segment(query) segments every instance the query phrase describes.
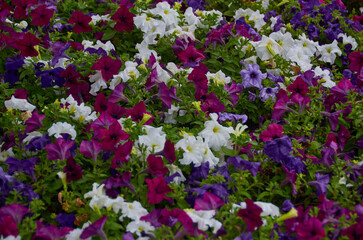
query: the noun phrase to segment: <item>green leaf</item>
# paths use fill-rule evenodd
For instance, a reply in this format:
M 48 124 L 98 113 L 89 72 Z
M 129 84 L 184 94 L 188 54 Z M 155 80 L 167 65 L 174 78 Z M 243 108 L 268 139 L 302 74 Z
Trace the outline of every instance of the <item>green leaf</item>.
M 104 34 L 102 38 L 103 41 L 106 41 L 114 37 L 116 33 L 116 31 L 112 29 L 108 30 L 107 30 Z

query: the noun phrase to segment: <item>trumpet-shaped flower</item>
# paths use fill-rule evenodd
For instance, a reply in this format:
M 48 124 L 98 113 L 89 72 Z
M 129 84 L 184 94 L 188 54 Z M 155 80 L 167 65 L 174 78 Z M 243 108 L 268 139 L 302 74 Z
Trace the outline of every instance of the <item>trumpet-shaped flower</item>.
M 181 148 L 184 150 L 183 157 L 183 158 L 179 160 L 181 164 L 185 165 L 189 165 L 193 162 L 195 166 L 200 166 L 200 165 L 203 160 L 203 155 L 205 150 L 201 147 L 203 143 L 203 139 L 200 137 L 196 137 L 188 135 L 184 135 L 184 138 L 179 141 L 176 145 L 175 147 L 177 148 Z
M 252 65 L 247 65 L 246 69 L 241 71 L 240 74 L 243 80 L 242 83 L 243 88 L 256 87 L 260 89 L 262 89 L 262 80 L 266 78 L 267 77 L 267 73 L 262 74 L 262 72 L 261 72 L 258 64 L 254 64 Z
M 108 217 L 109 216 L 104 215 L 99 219 L 94 222 L 83 230 L 82 234 L 80 235 L 80 239 L 86 239 L 90 237 L 98 235 L 104 239 L 107 239 L 107 237 L 103 230 L 103 227 Z
M 25 99 L 15 98 L 17 97 L 12 96 L 10 100 L 6 100 L 4 103 L 5 107 L 8 109 L 17 109 L 23 111 L 32 111 L 36 108 L 35 106 L 31 104 Z
M 213 218 L 217 211 L 213 210 L 200 210 L 196 211 L 193 209 L 187 209 L 184 211 L 186 211 L 188 215 L 192 220 L 193 222 L 198 224 L 198 229 L 203 230 L 201 231 L 206 231 L 210 228 L 213 228 L 213 234 L 216 234 L 218 230 L 222 227 L 222 223 L 217 220 Z
M 69 18 L 68 23 L 72 23 L 76 24 L 73 27 L 73 32 L 77 34 L 81 33 L 88 32 L 92 31 L 92 26 L 89 25 L 89 24 L 92 20 L 92 18 L 82 13 L 81 11 L 77 10 L 72 14 L 71 18 Z
M 228 146 L 228 142 L 230 138 L 230 134 L 234 132 L 233 128 L 231 127 L 228 128 L 221 125 L 217 122 L 218 116 L 215 112 L 210 114 L 211 120 L 207 121 L 206 121 L 204 125 L 205 129 L 200 132 L 199 135 L 205 139 L 207 139 L 208 145 L 211 148 L 216 151 L 217 151 L 221 150 L 222 146 Z
M 156 228 L 154 227 L 148 222 L 140 220 L 136 220 L 129 223 L 126 228 L 126 231 L 133 233 L 136 233 L 140 238 L 142 235 L 142 233 L 146 233 L 151 232 Z
M 71 135 L 73 141 L 76 138 L 77 134 L 74 127 L 70 124 L 65 122 L 56 122 L 58 123 L 53 123 L 53 125 L 48 129 L 48 133 L 51 137 L 53 134 L 56 138 L 60 138 L 62 133 L 66 133 L 70 135 Z
M 276 41 L 271 38 L 267 37 L 263 35 L 261 41 L 254 43 L 255 49 L 258 57 L 263 61 L 264 61 L 274 57 L 273 56 L 280 53 L 280 46 Z
M 133 22 L 134 20 L 135 14 L 134 14 L 130 12 L 128 7 L 124 5 L 123 5 L 118 8 L 114 15 L 112 15 L 111 19 L 117 22 L 115 26 L 114 27 L 115 30 L 120 32 L 127 31 L 132 31 L 134 28 Z
M 156 177 L 158 178 L 151 179 L 147 179 L 145 180 L 148 185 L 149 190 L 147 195 L 149 203 L 152 205 L 159 203 L 164 199 L 170 201 L 168 202 L 172 202 L 172 199 L 168 197 L 166 197 L 166 193 L 171 192 L 172 190 L 167 184 L 164 178 L 165 177 Z
M 147 135 L 143 135 L 139 136 L 139 140 L 138 141 L 140 145 L 145 145 L 147 148 L 147 152 L 149 153 L 153 152 L 156 153 L 161 151 L 164 149 L 164 145 L 166 141 L 166 134 L 162 131 L 162 127 L 156 128 L 149 126 L 145 126 L 146 128 Z
M 320 46 L 318 46 L 318 49 L 322 56 L 321 56 L 320 60 L 331 64 L 334 64 L 335 60 L 337 55 L 341 56 L 342 53 L 340 49 L 336 40 L 334 40 L 331 44 L 327 44 Z
M 123 221 L 123 217 L 127 217 L 134 220 L 138 220 L 143 216 L 147 215 L 148 213 L 146 209 L 142 206 L 140 202 L 136 201 L 132 201 L 134 202 L 125 202 L 121 205 L 122 207 L 122 214 L 119 219 L 121 221 Z

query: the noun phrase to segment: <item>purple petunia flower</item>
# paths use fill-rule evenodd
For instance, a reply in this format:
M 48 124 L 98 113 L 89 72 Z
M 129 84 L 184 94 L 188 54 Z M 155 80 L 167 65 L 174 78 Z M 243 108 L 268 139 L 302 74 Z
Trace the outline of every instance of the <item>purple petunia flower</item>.
M 291 151 L 292 151 L 292 143 L 290 139 L 287 135 L 283 136 L 283 137 L 275 139 L 271 141 L 267 140 L 265 145 L 264 148 L 266 155 L 273 159 L 276 162 L 283 163 L 283 160 L 289 156 Z
M 61 87 L 64 85 L 65 81 L 65 79 L 64 78 L 59 76 L 62 71 L 63 73 L 64 69 L 60 67 L 58 67 L 50 70 L 47 70 L 36 72 L 36 76 L 40 78 L 41 80 L 41 87 L 44 88 L 48 88 L 53 86 L 53 81 L 57 86 Z
M 4 163 L 9 165 L 8 172 L 9 174 L 13 174 L 15 171 L 19 172 L 23 172 L 28 175 L 32 177 L 33 180 L 35 180 L 34 172 L 34 168 L 36 164 L 39 160 L 39 158 L 35 157 L 28 159 L 19 160 L 19 159 L 13 157 L 9 157 Z
M 318 173 L 316 173 L 316 181 L 312 181 L 308 183 L 308 185 L 312 185 L 316 187 L 316 192 L 317 196 L 320 196 L 322 194 L 326 195 L 327 189 L 327 185 L 329 182 L 329 175 L 322 175 Z
M 260 96 L 259 94 L 260 99 L 264 102 L 269 99 L 272 98 L 273 101 L 275 101 L 276 94 L 278 90 L 278 88 L 277 87 L 273 88 L 269 87 L 265 87 L 267 88 L 263 88 L 260 92 Z
M 63 227 L 75 228 L 74 227 L 74 222 L 76 219 L 75 215 L 73 214 L 68 214 L 60 213 L 56 216 L 55 220 Z
M 231 164 L 231 162 L 236 169 L 245 170 L 249 170 L 253 176 L 256 176 L 260 167 L 261 163 L 259 162 L 251 162 L 243 159 L 238 156 L 233 156 L 235 157 L 229 157 L 227 161 L 227 164 Z
M 227 120 L 231 121 L 235 121 L 236 122 L 241 120 L 241 122 L 242 124 L 246 122 L 248 118 L 247 115 L 244 114 L 242 115 L 235 114 L 223 112 L 224 113 L 218 112 L 219 116 L 218 120 L 221 122 L 227 121 Z
M 62 138 L 57 138 L 55 144 L 48 144 L 46 147 L 46 149 L 48 153 L 47 157 L 52 160 L 58 160 L 56 159 L 64 160 L 70 157 L 70 150 L 73 146 L 74 145 L 74 141 L 71 140 L 67 141 Z
M 83 230 L 82 234 L 80 235 L 80 239 L 86 239 L 93 236 L 97 235 L 102 237 L 103 239 L 107 239 L 107 237 L 103 230 L 103 227 L 108 217 L 109 216 L 104 215 L 104 216 L 94 222 L 89 226 Z
M 249 65 L 251 64 L 247 65 L 246 69 L 241 71 L 240 74 L 243 80 L 242 82 L 242 86 L 243 88 L 256 87 L 260 89 L 264 88 L 263 87 L 262 84 L 262 80 L 266 78 L 267 77 L 267 73 L 263 74 L 261 72 L 258 64 Z

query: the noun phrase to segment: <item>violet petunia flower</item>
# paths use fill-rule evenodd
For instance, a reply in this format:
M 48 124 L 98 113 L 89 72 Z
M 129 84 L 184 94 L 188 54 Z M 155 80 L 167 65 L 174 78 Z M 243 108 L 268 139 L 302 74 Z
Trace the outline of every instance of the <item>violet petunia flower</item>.
M 183 101 L 180 98 L 176 97 L 176 92 L 177 88 L 175 86 L 171 86 L 169 90 L 168 88 L 164 82 L 162 82 L 158 84 L 159 92 L 157 95 L 158 98 L 162 100 L 163 106 L 164 106 L 168 109 L 170 109 L 172 104 L 172 100 L 175 100 L 181 102 Z
M 220 112 L 217 114 L 219 115 L 218 119 L 220 122 L 224 122 L 228 120 L 231 121 L 237 122 L 241 121 L 242 124 L 246 122 L 248 118 L 247 115 L 244 114 L 242 115 L 235 114 L 223 112 L 224 113 Z
M 31 151 L 35 152 L 35 151 L 39 150 L 39 151 L 46 147 L 50 142 L 51 144 L 51 142 L 50 138 L 48 134 L 46 134 L 41 137 L 36 137 L 32 138 L 28 144 L 24 146 L 26 151 Z
M 310 217 L 309 220 L 299 224 L 296 229 L 296 232 L 299 240 L 317 240 L 325 238 L 326 234 L 324 229 L 322 226 L 322 224 L 318 218 L 314 217 Z
M 325 112 L 321 112 L 322 115 L 328 118 L 331 128 L 332 131 L 335 131 L 339 122 L 338 118 L 340 114 L 343 110 L 339 110 L 333 113 Z
M 283 137 L 272 140 L 267 140 L 265 145 L 264 148 L 266 155 L 273 159 L 276 162 L 283 163 L 283 160 L 289 156 L 291 151 L 292 151 L 292 143 L 290 139 L 287 135 L 283 136 Z
M 281 187 L 287 184 L 287 183 L 291 183 L 292 185 L 293 190 L 293 194 L 295 195 L 297 194 L 296 187 L 295 183 L 297 178 L 295 170 L 291 170 L 291 171 L 284 166 L 282 166 L 286 175 L 286 177 L 282 183 L 280 184 L 280 188 Z
M 72 228 L 64 227 L 60 229 L 56 227 L 53 225 L 46 226 L 41 223 L 43 222 L 37 221 L 37 226 L 36 231 L 32 238 L 33 239 L 40 239 L 55 240 L 59 240 L 64 238 L 66 234 L 72 230 Z
M 254 65 L 248 64 L 246 67 L 246 69 L 241 71 L 240 74 L 243 80 L 242 82 L 242 86 L 243 88 L 256 87 L 259 89 L 261 89 L 263 88 L 262 84 L 262 80 L 266 78 L 267 77 L 267 73 L 263 74 L 261 72 L 258 64 L 252 64 Z
M 112 103 L 116 103 L 120 101 L 123 101 L 128 102 L 128 98 L 123 94 L 124 89 L 124 85 L 125 84 L 121 83 L 114 88 L 113 93 L 109 96 L 108 101 Z
M 43 126 L 42 122 L 43 120 L 46 116 L 43 114 L 39 114 L 37 108 L 32 114 L 32 115 L 25 123 L 26 127 L 25 132 L 26 133 L 32 132 L 38 129 Z
M 48 70 L 40 71 L 36 72 L 36 76 L 40 78 L 41 80 L 41 87 L 44 88 L 49 88 L 53 86 L 53 83 L 60 87 L 64 86 L 65 80 L 64 78 L 59 76 L 64 70 L 63 68 L 59 67 L 58 67 L 50 70 Z
M 238 156 L 233 156 L 235 157 L 229 157 L 227 161 L 227 164 L 231 164 L 232 163 L 235 168 L 236 169 L 245 170 L 249 170 L 253 176 L 256 176 L 260 167 L 261 163 L 259 162 L 251 162 L 243 159 Z
M 329 175 L 322 175 L 318 173 L 316 173 L 316 181 L 312 181 L 308 183 L 308 185 L 312 185 L 316 187 L 316 192 L 317 196 L 320 196 L 322 194 L 326 195 L 327 191 L 327 185 L 329 182 Z
M 69 214 L 59 213 L 55 218 L 56 221 L 63 227 L 75 228 L 74 227 L 74 222 L 76 219 L 75 215 L 72 213 L 73 214 Z

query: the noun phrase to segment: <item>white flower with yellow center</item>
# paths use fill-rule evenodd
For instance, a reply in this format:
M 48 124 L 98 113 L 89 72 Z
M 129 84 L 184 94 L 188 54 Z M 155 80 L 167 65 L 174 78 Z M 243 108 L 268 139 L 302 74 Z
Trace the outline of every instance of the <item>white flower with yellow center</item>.
M 220 70 L 216 73 L 214 73 L 208 72 L 206 75 L 209 81 L 209 85 L 212 81 L 214 85 L 221 85 L 223 86 L 230 83 L 231 82 L 231 78 L 227 76 Z
M 156 153 L 161 151 L 165 148 L 164 147 L 166 140 L 166 134 L 162 131 L 162 127 L 156 128 L 146 125 L 148 126 L 145 126 L 147 134 L 148 135 L 143 135 L 139 136 L 138 143 L 139 147 L 143 145 L 147 147 L 147 152 L 148 154 L 152 152 Z
M 151 232 L 156 229 L 148 222 L 140 220 L 136 220 L 129 223 L 126 228 L 126 231 L 133 233 L 136 233 L 140 238 L 142 232 L 149 233 L 147 232 Z
M 217 151 L 221 150 L 222 146 L 227 146 L 227 144 L 230 138 L 230 133 L 233 133 L 234 131 L 232 127 L 228 127 L 228 128 L 221 125 L 217 122 L 218 116 L 216 113 L 211 113 L 210 116 L 212 120 L 204 122 L 205 129 L 200 132 L 199 136 L 203 137 L 208 143 L 208 145 L 212 150 Z
M 325 62 L 333 64 L 335 61 L 337 55 L 340 56 L 341 56 L 342 53 L 338 45 L 338 43 L 335 39 L 331 44 L 327 44 L 320 46 L 318 46 L 318 49 L 321 54 L 320 60 Z
M 36 107 L 28 102 L 26 99 L 23 99 L 15 98 L 13 95 L 10 100 L 8 100 L 4 101 L 4 104 L 7 109 L 16 109 L 22 111 L 28 111 L 28 110 L 32 112 Z
M 183 165 L 189 165 L 193 162 L 196 167 L 200 166 L 203 161 L 203 157 L 205 150 L 203 147 L 203 138 L 199 137 L 192 136 L 185 134 L 183 139 L 182 139 L 174 146 L 178 149 L 179 148 L 184 149 L 183 158 L 178 161 Z
M 268 60 L 277 54 L 280 54 L 281 47 L 276 41 L 271 38 L 267 37 L 264 35 L 263 34 L 261 41 L 255 42 L 251 42 L 254 46 L 258 57 L 263 61 Z
M 134 202 L 125 202 L 122 204 L 121 205 L 122 214 L 119 218 L 120 221 L 123 221 L 123 217 L 127 217 L 134 220 L 138 220 L 143 216 L 147 215 L 148 213 L 146 209 L 144 208 L 143 207 L 140 202 L 136 201 L 132 201 Z

